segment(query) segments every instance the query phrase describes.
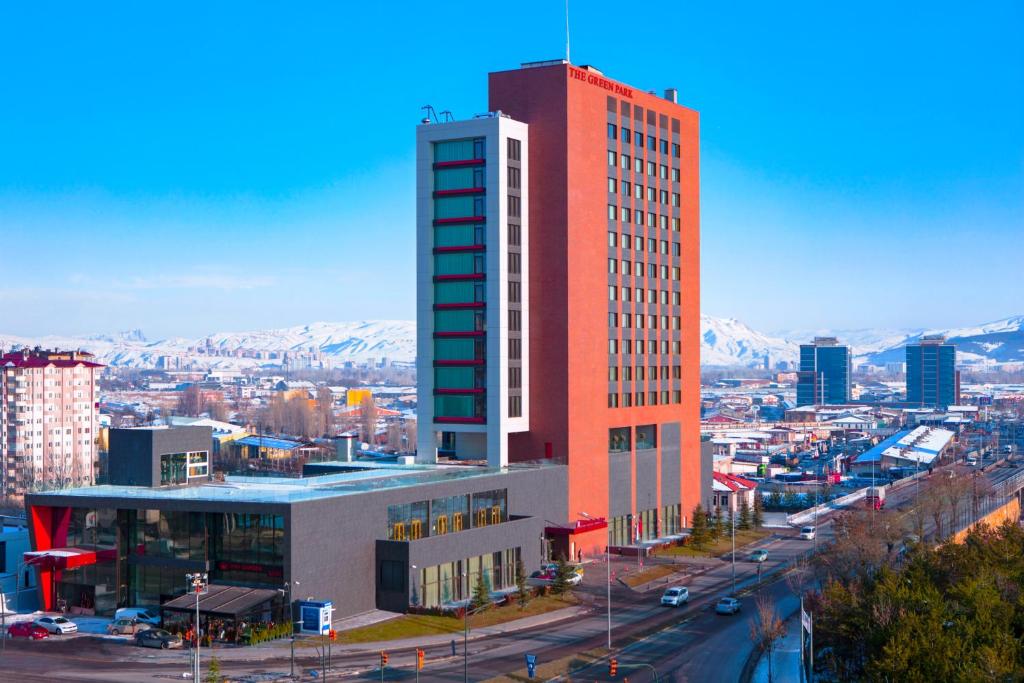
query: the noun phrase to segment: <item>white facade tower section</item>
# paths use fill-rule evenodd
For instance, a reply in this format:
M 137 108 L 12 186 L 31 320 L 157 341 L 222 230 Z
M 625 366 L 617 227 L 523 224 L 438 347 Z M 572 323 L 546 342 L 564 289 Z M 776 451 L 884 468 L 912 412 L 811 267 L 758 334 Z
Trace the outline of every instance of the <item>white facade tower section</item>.
M 528 126 L 497 113 L 465 121 L 420 125 L 417 130 L 417 306 L 418 462 L 435 462 L 439 453 L 461 459 L 486 460 L 489 466 L 506 466 L 508 461 L 508 433 L 529 430 L 528 209 Z

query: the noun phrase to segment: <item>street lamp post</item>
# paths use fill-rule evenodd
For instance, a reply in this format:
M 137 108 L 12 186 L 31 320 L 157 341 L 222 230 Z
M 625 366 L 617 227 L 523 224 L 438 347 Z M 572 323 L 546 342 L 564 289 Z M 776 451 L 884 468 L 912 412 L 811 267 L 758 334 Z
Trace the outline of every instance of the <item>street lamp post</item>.
M 191 585 L 196 598 L 195 647 L 193 666 L 193 681 L 199 681 L 200 675 L 200 644 L 201 640 L 200 633 L 200 595 L 204 594 L 207 590 L 208 584 L 208 575 L 205 573 L 192 573 L 186 574 L 186 579 Z
M 735 598 L 736 592 L 736 576 L 735 535 L 736 526 L 735 525 L 735 496 L 730 496 L 731 508 L 730 513 L 732 544 L 732 594 Z
M 294 678 L 295 674 L 295 653 L 294 649 L 295 637 L 295 625 L 300 622 L 294 621 L 294 615 L 291 596 L 291 589 L 292 585 L 299 586 L 300 582 L 296 581 L 292 582 L 285 581 L 284 588 L 286 592 L 288 619 L 292 626 L 292 632 L 290 635 L 290 644 L 291 648 L 290 657 L 290 678 Z
M 611 528 L 609 524 L 607 527 L 606 550 L 606 568 L 607 572 L 606 589 L 607 617 L 607 648 L 610 652 L 612 645 L 611 593 L 610 551 L 611 535 Z M 587 513 L 581 511 L 580 514 L 587 519 L 595 519 Z

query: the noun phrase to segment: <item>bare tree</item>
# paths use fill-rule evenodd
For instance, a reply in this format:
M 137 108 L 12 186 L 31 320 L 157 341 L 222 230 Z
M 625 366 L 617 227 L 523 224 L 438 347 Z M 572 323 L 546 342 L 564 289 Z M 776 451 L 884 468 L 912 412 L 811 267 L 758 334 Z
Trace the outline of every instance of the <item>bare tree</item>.
M 405 420 L 406 450 L 409 452 L 415 452 L 417 448 L 417 438 L 418 434 L 417 429 L 417 424 L 416 420 Z
M 374 440 L 378 418 L 378 409 L 371 394 L 362 400 L 364 401 L 360 405 L 360 423 L 363 440 L 372 444 Z
M 766 595 L 757 595 L 755 602 L 755 613 L 749 625 L 750 639 L 758 650 L 767 655 L 768 661 L 768 682 L 774 681 L 773 656 L 776 642 L 787 634 L 787 627 L 779 616 L 771 599 Z
M 321 434 L 328 435 L 333 435 L 335 422 L 333 409 L 334 397 L 328 386 L 320 386 L 317 391 L 316 398 L 316 411 L 317 429 Z
M 175 414 L 184 416 L 197 417 L 202 410 L 202 392 L 198 385 L 192 384 L 185 389 L 179 397 L 178 403 L 175 410 Z

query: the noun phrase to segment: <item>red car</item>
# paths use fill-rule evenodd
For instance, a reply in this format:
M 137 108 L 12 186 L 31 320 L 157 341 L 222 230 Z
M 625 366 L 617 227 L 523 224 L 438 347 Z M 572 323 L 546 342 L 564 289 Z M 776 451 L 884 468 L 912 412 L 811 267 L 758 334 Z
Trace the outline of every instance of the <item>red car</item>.
M 49 633 L 46 629 L 31 622 L 20 622 L 11 625 L 7 631 L 8 637 L 13 638 L 18 637 L 29 638 L 36 640 L 49 637 Z

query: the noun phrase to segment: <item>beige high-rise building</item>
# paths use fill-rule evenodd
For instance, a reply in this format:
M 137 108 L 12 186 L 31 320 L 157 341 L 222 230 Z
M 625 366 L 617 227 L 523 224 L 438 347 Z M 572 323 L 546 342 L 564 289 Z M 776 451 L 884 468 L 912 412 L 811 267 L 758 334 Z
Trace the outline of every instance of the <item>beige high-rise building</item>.
M 2 493 L 4 497 L 19 496 L 30 490 L 45 490 L 89 485 L 93 483 L 97 456 L 98 418 L 98 373 L 103 366 L 95 361 L 92 354 L 78 351 L 49 351 L 36 348 L 19 350 L 0 355 L 0 466 L 2 470 Z

